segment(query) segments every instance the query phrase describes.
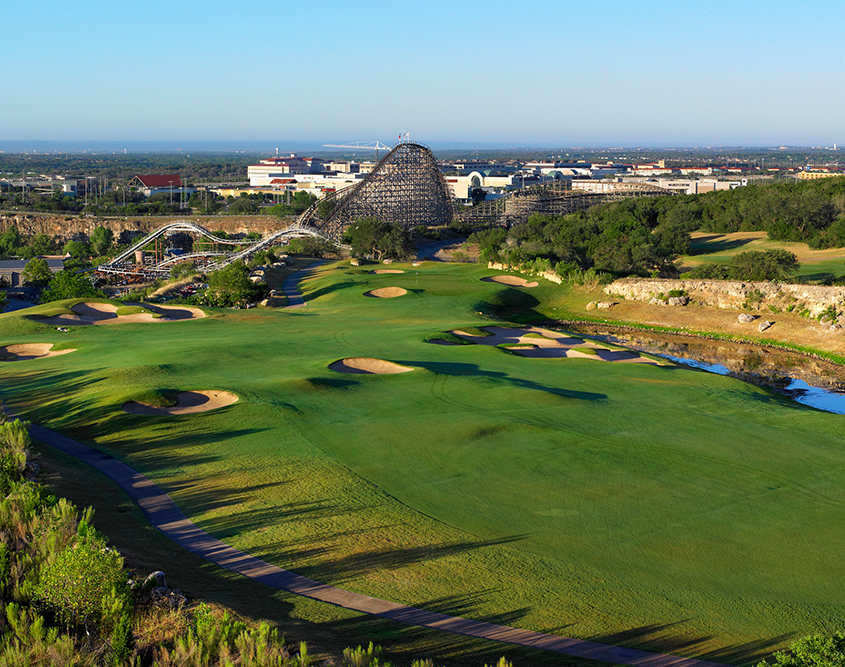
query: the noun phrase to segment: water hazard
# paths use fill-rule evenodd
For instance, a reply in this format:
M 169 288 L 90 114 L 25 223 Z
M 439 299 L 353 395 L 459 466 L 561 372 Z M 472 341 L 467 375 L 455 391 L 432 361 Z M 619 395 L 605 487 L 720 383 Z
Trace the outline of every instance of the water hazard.
M 602 325 L 568 325 L 568 330 L 639 351 L 653 354 L 690 367 L 735 378 L 774 390 L 802 404 L 833 413 L 845 414 L 845 368 L 835 363 L 801 354 L 770 347 L 678 335 L 633 331 Z

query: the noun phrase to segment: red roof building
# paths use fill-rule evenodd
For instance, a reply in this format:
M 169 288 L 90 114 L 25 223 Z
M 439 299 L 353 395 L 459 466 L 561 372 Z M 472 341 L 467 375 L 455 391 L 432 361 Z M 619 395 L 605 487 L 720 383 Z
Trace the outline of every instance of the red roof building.
M 147 189 L 162 188 L 168 188 L 172 187 L 177 188 L 182 188 L 182 181 L 178 174 L 160 174 L 156 175 L 137 175 L 132 178 L 128 185 L 131 187 L 138 187 Z

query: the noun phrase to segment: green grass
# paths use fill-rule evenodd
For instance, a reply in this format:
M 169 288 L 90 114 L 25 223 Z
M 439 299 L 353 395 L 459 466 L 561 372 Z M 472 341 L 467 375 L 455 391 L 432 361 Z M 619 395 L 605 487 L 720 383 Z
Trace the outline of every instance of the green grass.
M 562 308 L 583 298 L 549 283 L 527 291 L 479 281 L 489 271 L 472 265 L 433 264 L 405 274 L 353 275 L 341 263 L 324 266 L 304 284 L 307 307 L 297 310 L 221 311 L 199 321 L 76 328 L 67 333 L 22 330 L 20 313 L 0 314 L 0 342 L 62 342 L 79 349 L 72 355 L 0 366 L 0 396 L 23 415 L 112 453 L 156 480 L 198 525 L 240 549 L 318 580 L 426 608 L 551 632 L 741 663 L 753 662 L 792 635 L 845 624 L 845 592 L 837 584 L 845 534 L 836 529 L 845 511 L 841 416 L 818 412 L 737 380 L 678 368 L 572 359 L 530 359 L 482 345 L 444 347 L 424 342 L 431 332 L 497 325 L 487 313 Z M 142 417 L 123 413 L 121 404 L 150 392 L 201 388 L 230 390 L 241 398 L 232 406 L 192 417 Z M 335 359 L 354 356 L 382 358 L 416 368 L 414 372 L 388 376 L 341 375 L 326 368 Z M 409 290 L 404 299 L 371 300 L 362 293 L 388 284 Z
M 821 282 L 829 278 L 834 278 L 845 275 L 845 248 L 816 251 L 811 249 L 805 243 L 783 242 L 769 239 L 764 233 L 751 234 L 740 233 L 738 234 L 711 234 L 695 237 L 690 245 L 690 255 L 679 258 L 679 264 L 690 266 L 705 263 L 728 264 L 737 253 L 748 251 L 763 251 L 777 249 L 784 249 L 796 254 L 801 264 L 795 278 L 810 282 Z

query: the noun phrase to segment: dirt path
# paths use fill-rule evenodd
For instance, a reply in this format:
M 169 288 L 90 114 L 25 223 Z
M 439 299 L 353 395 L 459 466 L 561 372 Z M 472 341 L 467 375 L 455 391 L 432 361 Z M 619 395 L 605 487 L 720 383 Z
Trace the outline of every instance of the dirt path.
M 111 479 L 139 505 L 148 521 L 173 542 L 212 563 L 274 588 L 345 608 L 412 625 L 488 640 L 512 644 L 595 660 L 644 667 L 726 667 L 718 663 L 609 645 L 504 626 L 428 611 L 368 596 L 327 585 L 270 564 L 233 548 L 200 529 L 186 517 L 171 498 L 147 477 L 107 454 L 33 423 L 29 429 L 33 439 L 66 453 L 90 465 Z
M 318 260 L 308 266 L 293 273 L 285 280 L 282 286 L 283 291 L 288 300 L 288 305 L 284 308 L 289 309 L 299 308 L 307 305 L 302 295 L 298 288 L 298 283 L 313 269 L 327 261 L 325 260 Z

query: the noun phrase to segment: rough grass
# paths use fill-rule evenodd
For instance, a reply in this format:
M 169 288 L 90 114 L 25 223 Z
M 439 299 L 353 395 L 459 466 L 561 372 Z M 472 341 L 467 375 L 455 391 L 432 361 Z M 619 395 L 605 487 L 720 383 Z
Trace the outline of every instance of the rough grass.
M 38 339 L 72 341 L 79 351 L 71 355 L 3 366 L 2 397 L 25 416 L 107 450 L 155 479 L 200 526 L 236 547 L 319 580 L 426 608 L 535 629 L 740 663 L 753 662 L 794 634 L 845 623 L 845 593 L 835 586 L 845 535 L 838 531 L 845 481 L 840 416 L 817 412 L 735 379 L 675 368 L 569 359 L 529 359 L 483 346 L 448 347 L 426 344 L 425 333 L 491 325 L 474 305 L 494 302 L 506 287 L 477 280 L 487 269 L 466 265 L 433 265 L 413 273 L 349 276 L 343 264 L 325 265 L 303 284 L 308 307 L 294 311 L 227 311 L 203 320 L 152 326 L 87 327 Z M 171 386 L 213 387 L 235 392 L 242 400 L 226 409 L 192 417 L 142 419 L 122 412 L 121 404 L 149 391 Z M 365 355 L 416 367 L 414 374 L 345 377 L 346 384 L 329 383 L 331 360 Z M 564 308 L 585 296 L 543 283 L 532 291 L 542 309 Z M 365 300 L 360 294 L 390 282 L 410 292 L 403 300 Z M 17 328 L 21 315 L 0 315 L 2 343 L 30 342 Z M 244 586 L 245 604 L 259 604 L 260 587 Z

